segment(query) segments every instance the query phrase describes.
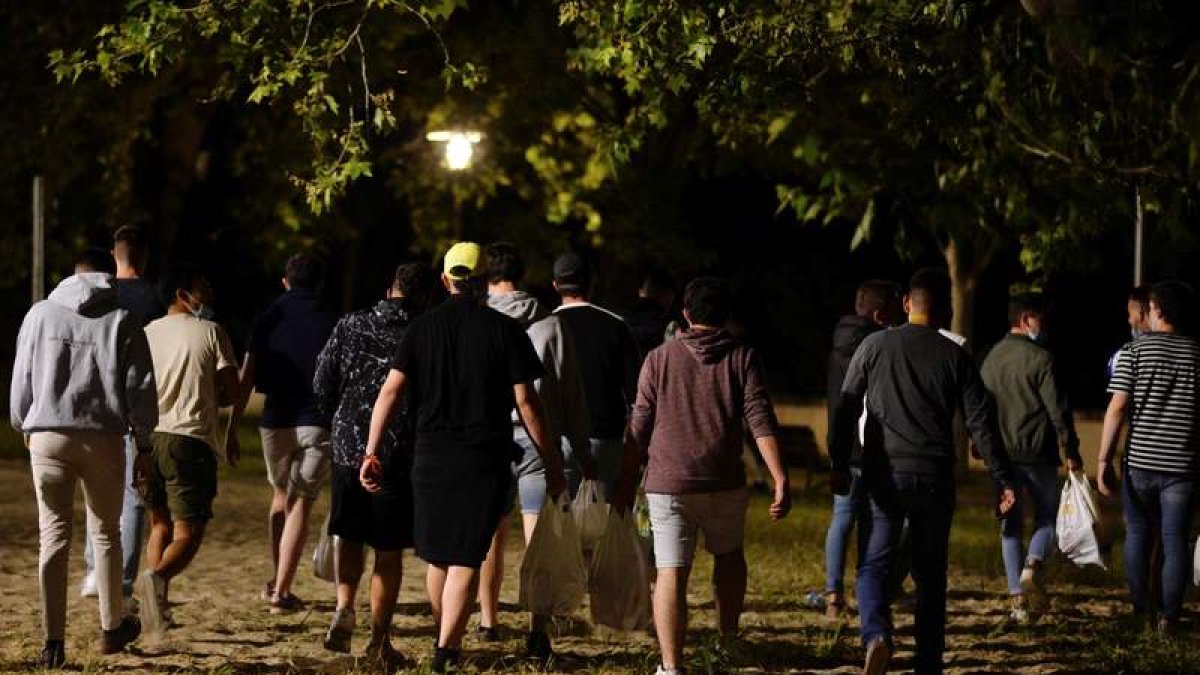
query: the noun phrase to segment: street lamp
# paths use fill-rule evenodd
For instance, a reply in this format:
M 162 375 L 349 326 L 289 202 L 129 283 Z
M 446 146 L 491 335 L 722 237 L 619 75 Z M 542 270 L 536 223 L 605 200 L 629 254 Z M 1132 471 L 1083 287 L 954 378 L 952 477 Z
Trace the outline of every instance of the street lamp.
M 452 171 L 462 171 L 469 167 L 473 158 L 475 145 L 481 142 L 483 134 L 477 131 L 445 130 L 427 132 L 426 139 L 431 142 L 440 143 L 445 143 L 445 166 Z

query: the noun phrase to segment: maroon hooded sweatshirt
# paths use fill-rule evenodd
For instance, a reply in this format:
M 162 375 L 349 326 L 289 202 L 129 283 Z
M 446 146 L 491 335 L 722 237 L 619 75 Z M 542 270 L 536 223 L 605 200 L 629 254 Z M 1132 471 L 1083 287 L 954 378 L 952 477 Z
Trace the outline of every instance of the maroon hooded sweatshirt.
M 641 372 L 630 424 L 632 436 L 643 456 L 649 455 L 644 488 L 649 493 L 674 494 L 712 492 L 736 489 L 745 485 L 744 467 L 741 458 L 743 450 L 743 423 L 755 438 L 776 435 L 777 424 L 756 353 L 723 330 L 692 330 L 650 352 Z

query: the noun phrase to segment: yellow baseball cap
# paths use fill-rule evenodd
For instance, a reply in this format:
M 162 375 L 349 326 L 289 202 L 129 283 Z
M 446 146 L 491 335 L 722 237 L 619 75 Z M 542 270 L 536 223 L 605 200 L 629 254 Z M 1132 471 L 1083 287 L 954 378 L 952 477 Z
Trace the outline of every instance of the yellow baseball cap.
M 449 278 L 459 281 L 464 281 L 476 275 L 482 255 L 482 249 L 478 244 L 471 242 L 458 242 L 451 247 L 444 256 L 443 271 Z

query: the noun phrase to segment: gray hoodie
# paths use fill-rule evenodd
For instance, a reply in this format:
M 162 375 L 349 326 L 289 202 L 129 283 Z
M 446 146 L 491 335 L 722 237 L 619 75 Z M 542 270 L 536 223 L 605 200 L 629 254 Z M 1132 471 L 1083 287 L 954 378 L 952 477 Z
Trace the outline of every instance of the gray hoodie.
M 118 308 L 116 288 L 112 276 L 104 273 L 82 273 L 64 279 L 46 300 L 36 303 L 25 316 L 19 333 L 10 392 L 10 411 L 12 426 L 22 432 L 81 430 L 121 433 L 134 432 L 140 444 L 147 444 L 158 419 L 157 391 L 150 351 L 144 331 L 127 311 Z
M 523 291 L 491 295 L 487 299 L 488 306 L 520 322 L 525 329 L 548 375 L 535 382 L 551 432 L 555 436 L 565 436 L 573 449 L 590 449 L 590 419 L 574 343 L 559 318 L 544 308 L 535 297 Z M 519 424 L 514 411 L 514 422 Z M 521 428 L 518 433 L 525 434 Z

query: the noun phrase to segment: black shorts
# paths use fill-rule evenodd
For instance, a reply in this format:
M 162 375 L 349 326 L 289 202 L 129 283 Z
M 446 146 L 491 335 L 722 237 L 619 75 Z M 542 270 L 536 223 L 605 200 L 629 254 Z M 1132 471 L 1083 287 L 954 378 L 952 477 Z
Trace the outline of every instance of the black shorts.
M 382 491 L 370 494 L 360 483 L 358 469 L 334 465 L 331 472 L 332 490 L 331 510 L 328 533 L 353 542 L 363 543 L 378 551 L 399 551 L 413 546 L 413 506 L 411 485 L 407 470 L 398 470 L 392 475 L 384 475 Z

